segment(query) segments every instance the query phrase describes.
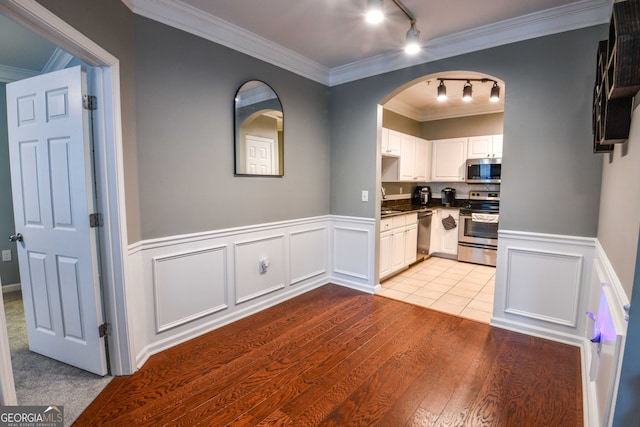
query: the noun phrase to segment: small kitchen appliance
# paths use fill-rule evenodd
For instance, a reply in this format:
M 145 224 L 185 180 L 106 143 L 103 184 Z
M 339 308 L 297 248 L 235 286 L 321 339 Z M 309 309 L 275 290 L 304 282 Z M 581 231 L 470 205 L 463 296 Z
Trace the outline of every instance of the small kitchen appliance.
M 468 183 L 501 184 L 501 158 L 483 158 L 481 159 L 470 159 L 466 161 L 466 172 L 465 181 Z
M 414 191 L 413 198 L 413 203 L 425 206 L 430 202 L 431 198 L 431 191 L 429 186 L 417 186 Z
M 455 189 L 450 187 L 446 187 L 441 190 L 441 202 L 443 206 L 449 207 L 453 206 L 455 203 L 456 190 Z

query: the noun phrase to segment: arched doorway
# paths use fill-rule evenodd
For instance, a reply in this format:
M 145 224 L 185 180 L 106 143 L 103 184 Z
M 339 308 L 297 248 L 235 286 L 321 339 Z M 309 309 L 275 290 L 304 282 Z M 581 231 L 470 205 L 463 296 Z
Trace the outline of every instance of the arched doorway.
M 467 159 L 488 158 L 493 165 L 501 163 L 505 83 L 496 77 L 474 71 L 448 71 L 428 75 L 402 85 L 381 102 L 379 122 L 381 126 L 381 179 L 379 183 L 382 192 L 379 263 L 382 295 L 488 323 L 492 317 L 495 271 L 500 183 L 496 182 L 466 182 Z M 492 209 L 489 216 L 472 215 L 464 208 L 482 198 L 488 198 Z M 480 228 L 496 238 L 471 245 L 459 242 L 461 228 L 463 235 L 477 233 Z M 426 192 L 432 196 L 426 206 L 421 206 L 415 191 Z M 464 86 L 470 86 L 471 101 L 463 101 Z M 446 100 L 438 101 L 439 87 L 446 87 Z M 494 96 L 499 91 L 498 101 L 491 103 L 492 88 Z M 491 221 L 483 224 L 478 221 Z

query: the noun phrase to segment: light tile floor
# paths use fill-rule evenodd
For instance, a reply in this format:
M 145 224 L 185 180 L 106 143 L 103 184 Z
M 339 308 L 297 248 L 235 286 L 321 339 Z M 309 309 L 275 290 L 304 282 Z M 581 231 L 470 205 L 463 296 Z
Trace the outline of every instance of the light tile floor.
M 417 305 L 483 322 L 489 323 L 492 315 L 495 283 L 495 268 L 493 267 L 460 262 L 444 258 L 431 257 L 403 272 L 386 280 L 381 283 L 382 289 L 379 294 L 393 299 L 402 300 Z

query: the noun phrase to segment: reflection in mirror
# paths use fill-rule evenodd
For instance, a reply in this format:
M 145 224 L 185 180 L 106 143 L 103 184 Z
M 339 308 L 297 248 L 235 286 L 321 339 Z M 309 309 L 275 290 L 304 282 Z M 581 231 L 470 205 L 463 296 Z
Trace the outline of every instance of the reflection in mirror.
M 283 154 L 283 110 L 279 98 L 273 89 L 263 82 L 254 80 L 245 83 L 238 89 L 235 99 L 235 175 L 264 176 L 283 176 Z

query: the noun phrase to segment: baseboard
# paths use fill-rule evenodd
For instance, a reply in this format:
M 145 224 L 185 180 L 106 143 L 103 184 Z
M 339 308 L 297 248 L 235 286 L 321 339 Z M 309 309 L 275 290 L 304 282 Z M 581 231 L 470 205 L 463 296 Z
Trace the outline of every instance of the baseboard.
M 20 291 L 21 289 L 21 283 L 16 283 L 14 284 L 2 285 L 2 293 L 4 294 L 12 292 Z
M 584 338 L 571 334 L 562 332 L 548 328 L 541 327 L 508 319 L 498 317 L 494 314 L 490 322 L 491 326 L 497 327 L 520 333 L 545 339 L 578 347 L 583 347 Z

